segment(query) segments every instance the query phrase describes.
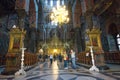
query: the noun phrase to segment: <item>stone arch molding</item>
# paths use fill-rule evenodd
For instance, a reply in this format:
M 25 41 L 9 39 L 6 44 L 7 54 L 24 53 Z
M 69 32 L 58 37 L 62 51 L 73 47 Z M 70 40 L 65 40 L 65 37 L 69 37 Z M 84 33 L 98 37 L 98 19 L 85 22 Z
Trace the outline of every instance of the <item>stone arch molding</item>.
M 106 27 L 106 32 L 107 34 L 110 34 L 110 28 L 113 34 L 116 34 L 119 33 L 119 27 L 115 21 L 112 20 L 112 21 L 108 21 L 106 22 L 106 26 L 105 27 Z M 113 32 L 113 30 L 115 31 Z M 113 28 L 112 28 L 113 27 Z M 114 33 L 115 32 L 115 33 Z

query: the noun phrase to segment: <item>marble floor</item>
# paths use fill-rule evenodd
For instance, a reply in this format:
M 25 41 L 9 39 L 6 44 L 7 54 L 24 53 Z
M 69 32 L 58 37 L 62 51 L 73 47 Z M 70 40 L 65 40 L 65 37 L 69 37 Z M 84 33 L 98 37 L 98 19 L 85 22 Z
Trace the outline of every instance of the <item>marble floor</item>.
M 64 69 L 63 67 L 63 63 L 58 63 L 58 61 L 54 61 L 52 65 L 49 65 L 51 64 L 47 61 L 43 63 L 38 63 L 37 66 L 36 66 L 30 70 L 25 73 L 27 73 L 26 77 L 16 77 L 16 79 L 14 75 L 6 76 L 0 75 L 0 80 L 120 80 L 120 72 L 118 71 L 113 72 L 109 71 L 97 72 L 90 71 L 87 69 L 83 67 L 79 66 L 77 66 L 77 69 L 72 69 L 70 65 L 69 65 L 68 69 Z

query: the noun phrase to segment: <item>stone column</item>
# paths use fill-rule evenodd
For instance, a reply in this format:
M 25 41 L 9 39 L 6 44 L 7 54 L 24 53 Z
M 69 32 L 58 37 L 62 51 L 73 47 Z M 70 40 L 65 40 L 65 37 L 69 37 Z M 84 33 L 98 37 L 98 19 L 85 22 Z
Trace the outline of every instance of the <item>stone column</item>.
M 93 23 L 92 19 L 93 13 L 90 9 L 90 11 L 87 11 L 85 15 L 87 24 L 87 29 L 90 29 L 90 31 L 93 27 Z
M 18 26 L 21 28 L 23 28 L 23 22 L 24 24 L 23 20 L 25 16 L 26 12 L 25 11 L 25 0 L 21 1 L 22 0 L 17 0 L 15 4 L 15 9 L 17 13 L 18 17 Z
M 20 28 L 24 28 L 24 20 L 26 13 L 24 9 L 16 9 L 18 17 L 18 25 Z
M 79 37 L 81 37 L 80 32 L 80 27 L 77 27 L 75 31 L 76 33 L 76 38 L 75 42 L 77 50 L 77 52 L 81 52 L 82 50 L 81 38 Z

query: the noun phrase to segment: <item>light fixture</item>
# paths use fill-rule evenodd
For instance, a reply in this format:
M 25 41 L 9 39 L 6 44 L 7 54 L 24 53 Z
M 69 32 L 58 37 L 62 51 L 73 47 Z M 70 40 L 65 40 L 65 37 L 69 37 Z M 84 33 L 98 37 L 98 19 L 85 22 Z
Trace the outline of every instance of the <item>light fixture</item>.
M 56 53 L 57 51 L 57 49 L 54 49 L 53 52 Z
M 66 10 L 66 6 L 56 6 L 58 7 L 53 7 L 52 12 L 50 16 L 50 17 L 53 23 L 54 21 L 55 25 L 57 23 L 59 26 L 65 23 L 68 23 L 69 22 L 68 11 Z

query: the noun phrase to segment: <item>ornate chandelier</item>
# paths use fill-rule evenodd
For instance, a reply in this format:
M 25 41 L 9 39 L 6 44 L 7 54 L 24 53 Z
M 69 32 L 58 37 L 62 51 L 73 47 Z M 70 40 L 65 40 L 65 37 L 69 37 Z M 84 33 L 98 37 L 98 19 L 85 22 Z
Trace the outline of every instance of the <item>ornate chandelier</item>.
M 52 10 L 51 16 L 50 17 L 52 21 L 53 22 L 59 25 L 59 26 L 65 23 L 68 23 L 69 22 L 68 11 L 66 10 L 66 6 L 56 6 L 58 7 L 54 7 Z

